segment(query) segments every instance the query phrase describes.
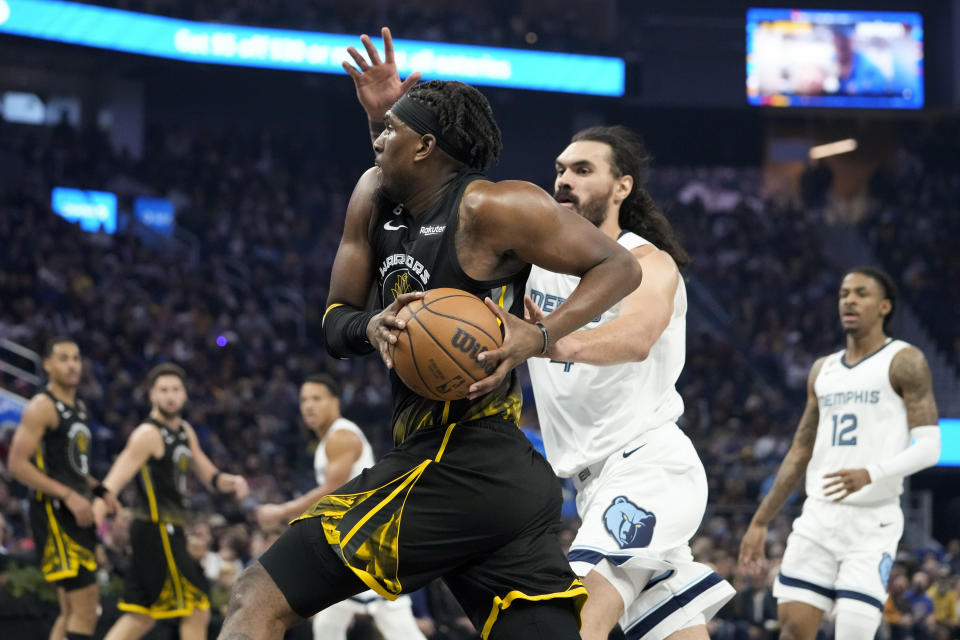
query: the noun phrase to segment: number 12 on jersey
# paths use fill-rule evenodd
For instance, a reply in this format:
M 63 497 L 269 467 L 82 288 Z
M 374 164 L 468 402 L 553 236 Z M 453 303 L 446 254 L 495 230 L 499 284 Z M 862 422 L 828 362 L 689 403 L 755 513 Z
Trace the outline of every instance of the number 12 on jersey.
M 857 444 L 857 437 L 854 433 L 857 428 L 857 416 L 854 414 L 845 414 L 841 416 L 833 415 L 833 425 L 832 438 L 831 442 L 832 446 L 848 446 Z

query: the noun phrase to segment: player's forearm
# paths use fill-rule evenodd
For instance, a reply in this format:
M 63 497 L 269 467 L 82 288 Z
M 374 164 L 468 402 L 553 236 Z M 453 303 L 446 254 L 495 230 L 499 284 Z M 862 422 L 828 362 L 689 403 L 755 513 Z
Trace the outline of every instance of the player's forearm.
M 563 304 L 543 320 L 543 325 L 547 328 L 551 344 L 590 322 L 638 287 L 642 278 L 642 268 L 629 252 L 623 251 L 615 254 L 591 268 L 582 277 L 580 283 Z
M 336 303 L 329 306 L 324 315 L 322 322 L 322 328 L 328 353 L 332 356 L 338 358 L 343 358 L 366 355 L 374 350 L 367 336 L 367 327 L 376 312 L 364 311 L 345 304 Z
M 52 478 L 38 469 L 30 460 L 11 459 L 9 466 L 10 471 L 14 478 L 31 489 L 41 492 L 53 498 L 65 499 L 71 489 L 64 484 Z
M 281 505 L 283 509 L 283 514 L 285 518 L 291 519 L 298 516 L 313 506 L 316 502 L 329 493 L 329 489 L 325 485 L 317 487 L 302 495 L 286 502 Z
M 116 496 L 122 491 L 138 472 L 143 463 L 137 465 L 137 461 L 131 457 L 127 456 L 122 452 L 103 480 L 102 485 L 111 493 Z
M 635 315 L 617 318 L 594 329 L 576 331 L 566 336 L 557 342 L 551 352 L 551 357 L 557 360 L 601 366 L 643 361 L 647 358 L 656 338 L 654 329 L 644 326 L 643 320 Z
M 901 478 L 935 465 L 939 460 L 941 449 L 941 441 L 939 425 L 928 425 L 913 428 L 910 433 L 915 442 L 902 451 L 888 459 L 875 462 L 867 467 L 871 482 L 890 477 Z
M 777 472 L 773 486 L 767 495 L 763 499 L 752 520 L 752 524 L 767 526 L 772 520 L 795 489 L 800 479 L 804 474 L 812 452 L 808 450 L 799 450 L 795 448 L 791 448 Z

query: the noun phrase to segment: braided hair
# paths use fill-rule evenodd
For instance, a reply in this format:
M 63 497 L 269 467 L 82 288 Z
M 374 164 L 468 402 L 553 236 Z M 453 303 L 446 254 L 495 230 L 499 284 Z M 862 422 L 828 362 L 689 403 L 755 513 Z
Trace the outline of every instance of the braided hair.
M 652 158 L 646 151 L 636 133 L 623 125 L 591 127 L 580 131 L 572 137 L 571 142 L 592 141 L 605 144 L 611 148 L 610 164 L 616 178 L 626 175 L 633 177 L 633 186 L 630 193 L 620 206 L 619 217 L 619 226 L 641 236 L 669 254 L 680 269 L 691 264 L 691 258 L 681 245 L 672 226 L 647 191 L 643 188 Z
M 462 82 L 434 80 L 417 84 L 408 92 L 408 96 L 429 108 L 436 116 L 441 126 L 443 135 L 459 141 L 463 149 L 468 152 L 464 162 L 469 168 L 482 171 L 488 168 L 499 156 L 502 147 L 500 130 L 494 118 L 492 108 L 483 94 L 475 88 Z
M 883 327 L 884 333 L 889 334 L 888 329 L 894 315 L 896 308 L 896 302 L 898 295 L 898 290 L 894 281 L 890 275 L 880 268 L 864 265 L 851 268 L 843 275 L 845 276 L 854 273 L 862 274 L 871 278 L 877 282 L 883 290 L 884 297 L 889 300 L 891 306 L 890 310 L 883 319 Z

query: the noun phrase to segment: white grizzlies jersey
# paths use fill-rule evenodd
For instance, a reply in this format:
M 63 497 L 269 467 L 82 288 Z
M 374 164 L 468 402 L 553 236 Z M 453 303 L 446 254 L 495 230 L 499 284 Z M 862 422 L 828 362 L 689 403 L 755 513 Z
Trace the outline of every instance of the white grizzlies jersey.
M 683 402 L 675 386 L 685 361 L 687 301 L 685 287 L 681 277 L 675 293 L 672 318 L 644 361 L 604 366 L 554 361 L 543 358 L 530 358 L 528 362 L 537 409 L 547 457 L 559 476 L 570 477 L 584 467 L 604 459 L 631 442 L 646 431 L 677 420 L 683 411 Z M 562 304 L 580 282 L 578 277 L 550 272 L 534 266 L 527 281 L 527 293 L 547 315 Z M 618 317 L 621 307 L 619 302 L 582 329 L 593 329 Z M 632 232 L 623 232 L 617 242 L 629 250 L 650 243 Z
M 354 478 L 364 469 L 374 465 L 374 458 L 371 446 L 360 428 L 353 422 L 342 417 L 335 420 L 319 443 L 315 452 L 314 467 L 317 486 L 324 485 L 328 461 L 325 448 L 328 439 L 335 431 L 348 430 L 360 438 L 362 445 L 362 452 L 351 468 L 348 480 Z
M 820 500 L 832 500 L 823 494 L 824 474 L 843 469 L 864 468 L 875 462 L 889 459 L 909 446 L 910 438 L 904 402 L 890 385 L 890 365 L 895 355 L 911 345 L 903 341 L 889 339 L 881 348 L 852 366 L 846 364 L 843 351 L 827 356 L 814 383 L 819 409 L 819 421 L 813 454 L 806 471 L 806 490 L 808 497 Z M 872 482 L 843 500 L 843 504 L 868 505 L 887 502 L 902 494 L 903 478 L 893 477 Z

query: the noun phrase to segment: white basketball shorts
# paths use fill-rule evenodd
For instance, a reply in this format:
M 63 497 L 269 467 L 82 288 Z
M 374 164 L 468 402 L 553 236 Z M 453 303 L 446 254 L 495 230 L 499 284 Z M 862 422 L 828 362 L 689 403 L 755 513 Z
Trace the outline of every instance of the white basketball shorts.
M 898 544 L 903 532 L 904 520 L 898 501 L 875 506 L 856 506 L 807 498 L 800 516 L 794 521 L 792 531 L 788 538 L 779 574 L 772 593 L 780 602 L 797 601 L 809 604 L 829 613 L 835 604 L 839 607 L 859 608 L 865 606 L 882 609 L 887 597 L 887 586 Z
M 676 425 L 671 423 L 645 433 L 606 460 L 579 471 L 574 479 L 578 492 L 576 506 L 583 522 L 568 554 L 572 567 L 581 577 L 594 569 L 608 580 L 623 598 L 625 610 L 620 622 L 628 638 L 661 639 L 680 629 L 709 620 L 720 607 L 734 595 L 734 589 L 709 567 L 693 561 L 689 541 L 701 524 L 707 501 L 707 483 L 704 468 L 690 440 Z

